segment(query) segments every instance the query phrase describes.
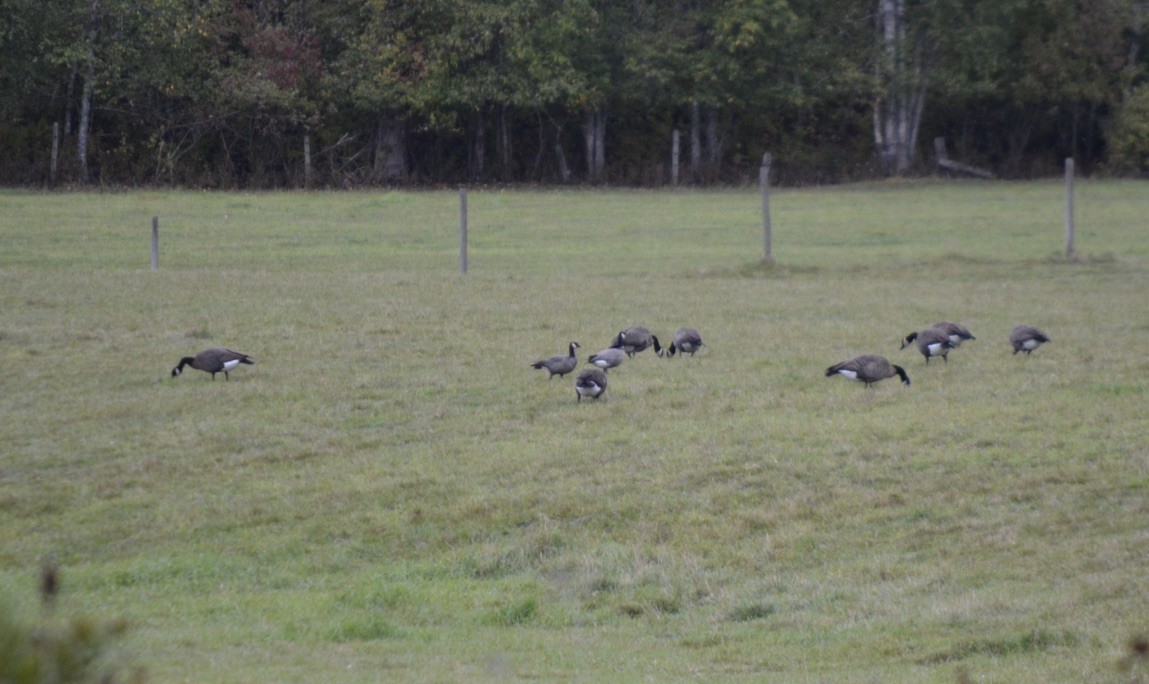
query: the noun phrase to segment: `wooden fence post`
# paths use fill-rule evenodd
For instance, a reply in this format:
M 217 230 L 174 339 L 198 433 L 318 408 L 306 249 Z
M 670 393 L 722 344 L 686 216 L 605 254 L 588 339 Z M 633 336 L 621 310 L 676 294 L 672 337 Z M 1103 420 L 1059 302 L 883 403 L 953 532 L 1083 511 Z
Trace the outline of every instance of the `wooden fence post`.
M 770 152 L 766 152 L 763 156 L 759 176 L 764 235 L 764 245 L 763 262 L 768 263 L 772 262 L 772 255 L 771 246 L 772 234 L 769 204 L 769 174 L 772 161 L 772 156 Z
M 151 233 L 151 266 L 152 270 L 158 269 L 159 263 L 159 244 L 158 227 L 159 223 L 158 216 L 152 216 Z
M 462 275 L 466 275 L 468 270 L 468 222 L 467 193 L 465 187 L 460 187 L 460 269 Z
M 1075 257 L 1074 236 L 1075 231 L 1074 220 L 1074 160 L 1070 157 L 1065 160 L 1065 251 L 1067 260 L 1071 260 Z
M 672 186 L 677 187 L 679 183 L 679 166 L 680 144 L 680 132 L 676 127 L 672 133 L 671 168 L 671 182 Z

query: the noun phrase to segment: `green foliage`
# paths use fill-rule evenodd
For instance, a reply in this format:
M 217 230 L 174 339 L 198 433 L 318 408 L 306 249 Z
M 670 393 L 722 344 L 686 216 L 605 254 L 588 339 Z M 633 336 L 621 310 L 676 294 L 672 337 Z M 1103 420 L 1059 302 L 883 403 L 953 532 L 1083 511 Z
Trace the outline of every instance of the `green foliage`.
M 952 140 L 951 153 L 1010 175 L 1048 173 L 1071 154 L 1085 172 L 1104 158 L 1109 141 L 1102 125 L 1125 91 L 1142 76 L 1146 60 L 1140 4 L 1131 0 L 1084 4 L 1070 0 L 923 1 L 906 4 L 905 45 L 892 57 L 875 38 L 874 2 L 790 0 L 710 0 L 666 4 L 649 0 L 355 0 L 261 3 L 104 0 L 100 2 L 0 0 L 0 136 L 8 153 L 0 162 L 0 183 L 41 184 L 49 177 L 52 124 L 63 128 L 58 178 L 65 183 L 79 179 L 77 123 L 83 95 L 91 92 L 92 130 L 88 157 L 91 176 L 108 185 L 150 183 L 219 187 L 298 187 L 303 179 L 303 136 L 311 140 L 312 178 L 329 187 L 396 179 L 376 173 L 380 151 L 412 167 L 404 181 L 430 184 L 463 180 L 566 181 L 561 168 L 583 168 L 584 140 L 578 133 L 588 111 L 608 117 L 606 181 L 653 186 L 667 182 L 668 140 L 700 104 L 706 116 L 706 169 L 693 182 L 753 183 L 758 160 L 768 147 L 778 160 L 779 178 L 788 183 L 832 182 L 874 175 L 873 107 L 926 86 L 921 141 L 943 134 Z M 381 120 L 394 122 L 388 133 L 402 137 L 402 150 L 380 150 Z M 495 137 L 502 162 L 493 174 L 480 161 Z
M 1110 136 L 1110 161 L 1120 171 L 1144 173 L 1149 172 L 1149 86 L 1142 85 L 1127 94 L 1116 114 L 1112 132 Z
M 0 602 L 0 682 L 17 684 L 142 681 L 142 670 L 125 670 L 123 654 L 115 654 L 114 644 L 122 639 L 127 630 L 127 624 L 122 621 L 99 623 L 85 619 L 75 619 L 62 624 L 29 625 L 18 619 L 15 612 L 7 602 Z

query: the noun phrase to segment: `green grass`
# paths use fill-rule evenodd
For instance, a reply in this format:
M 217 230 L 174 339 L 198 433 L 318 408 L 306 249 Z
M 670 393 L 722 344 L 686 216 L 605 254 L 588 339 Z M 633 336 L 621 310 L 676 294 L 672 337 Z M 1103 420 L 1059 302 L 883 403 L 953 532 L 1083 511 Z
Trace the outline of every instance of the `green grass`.
M 145 192 L 90 194 L 0 193 L 0 593 L 21 621 L 87 616 L 129 621 L 121 652 L 156 681 L 463 681 L 550 680 L 941 681 L 1113 681 L 1147 665 L 1130 655 L 1130 639 L 1148 633 L 1149 385 L 1149 185 L 1130 182 L 1078 183 L 1076 262 L 1063 259 L 1060 183 L 935 183 L 931 181 L 778 192 L 772 197 L 775 265 L 762 266 L 759 200 L 754 192 L 471 191 L 469 275 L 458 273 L 458 196 L 455 192 L 280 194 Z M 667 343 L 675 327 L 696 325 L 709 346 L 693 358 L 658 359 L 648 351 L 614 371 L 602 401 L 576 403 L 571 378 L 551 380 L 528 364 L 579 340 L 584 358 L 629 324 L 647 325 Z M 883 353 L 908 370 L 912 388 L 888 380 L 872 390 L 822 373 L 833 362 L 862 352 Z M 962 321 L 977 334 L 942 364 L 897 346 L 905 334 L 943 319 Z M 170 378 L 178 358 L 212 345 L 233 346 L 257 359 L 226 382 L 196 371 Z M 36 567 L 47 552 L 60 563 L 63 590 L 54 617 L 37 616 Z M 1007 333 L 1019 322 L 1040 326 L 1055 340 L 1029 357 L 1010 355 Z M 161 269 L 149 270 L 150 219 L 160 216 Z

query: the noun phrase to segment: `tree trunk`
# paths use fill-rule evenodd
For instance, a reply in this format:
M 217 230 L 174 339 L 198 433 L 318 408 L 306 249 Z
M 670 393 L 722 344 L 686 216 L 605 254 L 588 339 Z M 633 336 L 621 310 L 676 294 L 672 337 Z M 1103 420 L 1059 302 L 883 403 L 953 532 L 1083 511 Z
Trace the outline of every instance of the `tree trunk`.
M 400 117 L 388 114 L 383 114 L 378 118 L 373 174 L 374 180 L 378 182 L 393 182 L 405 180 L 407 174 L 407 158 L 405 146 L 405 121 Z
M 712 180 L 717 176 L 721 155 L 722 142 L 719 133 L 719 107 L 711 105 L 706 109 L 706 127 L 707 171 Z
M 87 64 L 84 84 L 81 97 L 81 102 L 79 128 L 77 136 L 77 157 L 79 163 L 82 183 L 87 184 L 90 179 L 88 160 L 88 150 L 91 122 L 91 103 L 93 95 L 94 73 L 94 44 L 96 37 L 99 12 L 99 0 L 93 0 L 91 18 L 87 34 Z
M 606 114 L 605 107 L 601 105 L 595 109 L 587 112 L 584 124 L 584 135 L 586 146 L 588 179 L 592 182 L 598 183 L 603 181 L 605 174 L 605 146 Z
M 594 176 L 595 162 L 595 133 L 596 129 L 595 122 L 596 110 L 591 110 L 586 113 L 583 128 L 585 146 L 586 164 L 586 171 L 588 180 L 593 180 Z
M 78 62 L 74 62 L 72 67 L 68 85 L 66 90 L 65 103 L 64 136 L 67 137 L 72 134 L 73 126 L 72 122 L 73 118 L 74 104 L 73 99 L 75 83 L 79 72 L 79 66 Z
M 1041 115 L 1035 107 L 1027 107 L 1019 115 L 1012 117 L 1012 123 L 1007 135 L 1007 152 L 1006 157 L 1002 164 L 1003 174 L 1016 176 L 1022 173 L 1024 169 L 1025 151 L 1035 126 Z
M 923 107 L 930 60 L 923 56 L 920 49 L 911 49 L 906 34 L 905 0 L 879 0 L 878 17 L 879 40 L 884 52 L 884 59 L 876 64 L 880 93 L 874 105 L 874 135 L 880 168 L 887 175 L 901 174 L 908 170 L 912 162 Z
M 536 111 L 536 115 L 538 136 L 538 146 L 533 167 L 530 176 L 531 179 L 538 181 L 541 168 L 545 147 L 545 132 L 546 128 L 541 111 Z
M 690 169 L 692 182 L 697 183 L 701 177 L 701 125 L 700 108 L 697 99 L 692 99 L 691 104 L 690 127 Z
M 566 158 L 561 141 L 562 135 L 561 127 L 556 123 L 554 123 L 554 150 L 561 179 L 563 183 L 569 183 L 572 178 L 572 173 Z
M 503 105 L 499 105 L 498 112 L 498 143 L 500 158 L 502 177 L 503 181 L 509 181 L 513 179 L 512 158 L 512 143 L 508 129 L 506 109 Z
M 1080 108 L 1076 103 L 1072 106 L 1071 117 L 1071 125 L 1069 147 L 1069 157 L 1074 158 L 1079 158 L 1077 152 L 1079 137 Z
M 471 182 L 478 182 L 483 176 L 485 169 L 485 118 L 483 110 L 480 108 L 477 113 L 477 119 L 472 149 L 471 172 Z
M 605 144 L 606 122 L 607 119 L 605 107 L 600 107 L 599 115 L 596 120 L 596 137 L 595 148 L 596 152 L 595 161 L 595 174 L 596 182 L 603 182 L 605 179 Z
M 92 47 L 88 48 L 88 63 L 84 85 L 82 91 L 77 140 L 77 157 L 80 169 L 82 183 L 87 184 L 90 179 L 88 163 L 88 148 L 90 131 L 92 86 L 94 74 Z

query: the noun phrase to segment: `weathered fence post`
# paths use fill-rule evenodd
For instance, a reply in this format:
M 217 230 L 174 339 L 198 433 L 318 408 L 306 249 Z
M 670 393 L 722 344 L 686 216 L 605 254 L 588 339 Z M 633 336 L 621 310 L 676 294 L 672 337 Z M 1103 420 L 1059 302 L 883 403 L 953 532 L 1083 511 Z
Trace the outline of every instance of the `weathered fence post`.
M 311 153 L 310 136 L 306 134 L 303 139 L 304 163 L 304 187 L 309 189 L 311 182 Z
M 680 132 L 676 127 L 672 133 L 671 168 L 671 182 L 672 186 L 677 187 L 679 183 Z
M 763 156 L 760 168 L 759 180 L 763 220 L 764 236 L 764 248 L 763 261 L 767 263 L 772 262 L 771 241 L 771 223 L 769 207 L 769 175 L 772 158 L 771 152 L 766 152 Z
M 50 166 L 50 185 L 55 186 L 57 179 L 59 144 L 59 122 L 54 122 L 52 129 L 52 144 Z
M 460 187 L 460 266 L 461 274 L 466 275 L 468 270 L 468 222 L 467 193 L 465 187 Z
M 1065 246 L 1066 258 L 1071 260 L 1075 257 L 1074 238 L 1075 229 L 1074 222 L 1074 162 L 1072 157 L 1065 159 L 1065 183 L 1066 187 L 1065 206 Z
M 158 216 L 152 216 L 151 233 L 151 268 L 154 270 L 158 269 L 159 263 L 159 244 L 158 227 L 159 223 Z

